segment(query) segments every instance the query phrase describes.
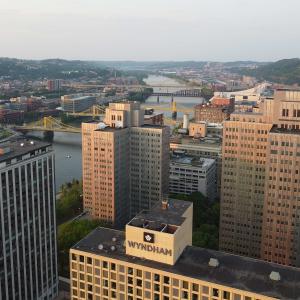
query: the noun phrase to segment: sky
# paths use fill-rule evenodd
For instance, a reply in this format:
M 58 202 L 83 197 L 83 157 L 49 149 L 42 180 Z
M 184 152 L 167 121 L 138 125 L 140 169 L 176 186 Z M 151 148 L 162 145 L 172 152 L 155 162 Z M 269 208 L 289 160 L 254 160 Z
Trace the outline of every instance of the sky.
M 94 60 L 191 60 L 228 61 L 245 60 L 272 61 L 300 56 L 300 0 L 295 0 L 0 0 L 0 57 L 11 57 L 33 59 L 56 58 Z

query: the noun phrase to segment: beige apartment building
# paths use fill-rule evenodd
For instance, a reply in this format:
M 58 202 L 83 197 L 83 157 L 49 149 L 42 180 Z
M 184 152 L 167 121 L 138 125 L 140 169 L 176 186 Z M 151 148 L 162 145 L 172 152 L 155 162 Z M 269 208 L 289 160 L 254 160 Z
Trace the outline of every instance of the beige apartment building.
M 300 230 L 299 181 L 300 133 L 299 129 L 300 119 L 300 92 L 288 90 L 279 90 L 275 92 L 274 98 L 267 98 L 262 101 L 258 111 L 247 113 L 233 113 L 229 121 L 224 121 L 222 159 L 223 157 L 222 174 L 220 232 L 220 249 L 238 254 L 259 258 L 278 263 L 295 266 L 299 266 L 300 246 Z
M 143 209 L 149 209 L 168 192 L 169 145 L 169 127 L 143 124 L 144 111 L 140 109 L 139 103 L 126 102 L 122 103 L 112 103 L 106 110 L 105 118 L 103 123 L 82 123 L 83 189 L 84 208 L 92 217 L 104 220 L 116 225 L 123 225 L 129 220 L 130 216 L 134 215 Z
M 280 90 L 275 94 L 274 103 L 274 125 L 269 134 L 267 153 L 267 167 L 265 193 L 265 199 L 263 215 L 262 239 L 261 258 L 278 263 L 300 267 L 300 91 Z
M 99 227 L 71 248 L 70 253 L 70 268 L 71 300 L 87 300 L 177 300 L 273 300 L 278 299 L 293 300 L 300 299 L 300 270 L 290 267 L 283 266 L 253 259 L 200 248 L 192 246 L 192 203 L 184 201 L 171 199 L 158 204 L 151 210 L 142 212 L 133 218 L 126 226 L 126 232 Z

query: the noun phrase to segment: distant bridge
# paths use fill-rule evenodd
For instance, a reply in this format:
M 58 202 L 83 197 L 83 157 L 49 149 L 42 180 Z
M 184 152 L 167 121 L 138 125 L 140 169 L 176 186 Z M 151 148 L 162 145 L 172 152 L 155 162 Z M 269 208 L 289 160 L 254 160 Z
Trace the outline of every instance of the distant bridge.
M 152 93 L 152 96 L 160 96 L 183 97 L 202 97 L 201 89 L 186 89 L 182 90 L 174 92 L 156 92 Z
M 60 132 L 77 133 L 81 133 L 81 128 L 74 127 L 63 123 L 59 120 L 50 116 L 46 117 L 45 117 L 38 121 L 23 125 L 24 126 L 18 126 L 14 127 L 15 130 L 23 132 L 32 131 L 43 131 Z
M 65 124 L 59 120 L 50 116 L 49 117 L 45 117 L 38 121 L 23 125 L 24 126 L 17 126 L 13 128 L 16 130 L 25 133 L 29 131 L 56 132 L 78 133 L 81 133 L 81 127 L 76 127 Z M 164 117 L 164 124 L 170 126 L 174 126 L 182 122 L 182 120 L 174 120 L 170 118 L 166 117 Z
M 108 106 L 100 105 L 93 105 L 88 109 L 84 111 L 80 112 L 65 112 L 67 116 L 87 117 L 91 117 L 95 118 L 99 117 L 104 116 L 105 112 L 105 110 L 107 107 Z

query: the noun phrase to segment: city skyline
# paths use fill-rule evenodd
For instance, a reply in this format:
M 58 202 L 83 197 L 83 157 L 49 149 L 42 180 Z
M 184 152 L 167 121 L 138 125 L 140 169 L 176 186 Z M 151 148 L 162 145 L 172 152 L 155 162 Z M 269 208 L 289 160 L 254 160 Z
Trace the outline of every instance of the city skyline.
M 25 2 L 20 0 L 10 1 L 4 0 L 0 10 L 0 34 L 5 42 L 0 49 L 0 56 L 37 59 L 54 58 L 93 60 L 135 60 L 139 61 L 176 60 L 232 61 L 237 60 L 273 61 L 285 58 L 297 57 L 300 52 L 299 34 L 290 28 L 299 28 L 300 20 L 296 17 L 300 7 L 299 1 L 291 0 L 283 2 L 278 0 L 274 1 L 266 0 L 262 5 L 260 1 L 244 1 L 242 6 L 238 0 L 219 1 L 203 1 L 187 0 L 183 5 L 182 1 L 148 1 L 141 6 L 136 0 L 124 1 L 117 0 L 111 1 L 80 0 L 76 1 L 44 1 L 30 0 Z M 279 43 L 279 37 L 284 37 L 284 42 Z

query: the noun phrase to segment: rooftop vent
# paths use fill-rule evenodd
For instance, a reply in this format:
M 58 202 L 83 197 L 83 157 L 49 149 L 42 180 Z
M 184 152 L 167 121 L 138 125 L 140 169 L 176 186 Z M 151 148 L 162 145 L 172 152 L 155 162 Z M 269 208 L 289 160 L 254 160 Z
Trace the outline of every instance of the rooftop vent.
M 20 143 L 20 146 L 23 147 L 24 145 L 24 143 Z
M 218 259 L 212 258 L 210 258 L 208 265 L 211 267 L 218 267 L 219 266 L 219 262 Z
M 114 236 L 112 239 L 113 242 L 116 242 L 117 240 L 116 236 L 115 238 Z
M 99 250 L 103 250 L 104 248 L 103 244 L 99 244 L 98 247 Z
M 30 141 L 30 144 L 33 145 L 35 144 L 34 141 Z
M 117 248 L 113 245 L 110 247 L 111 251 L 115 251 L 116 249 Z
M 280 281 L 281 277 L 279 272 L 272 271 L 269 276 L 270 279 L 274 281 Z

